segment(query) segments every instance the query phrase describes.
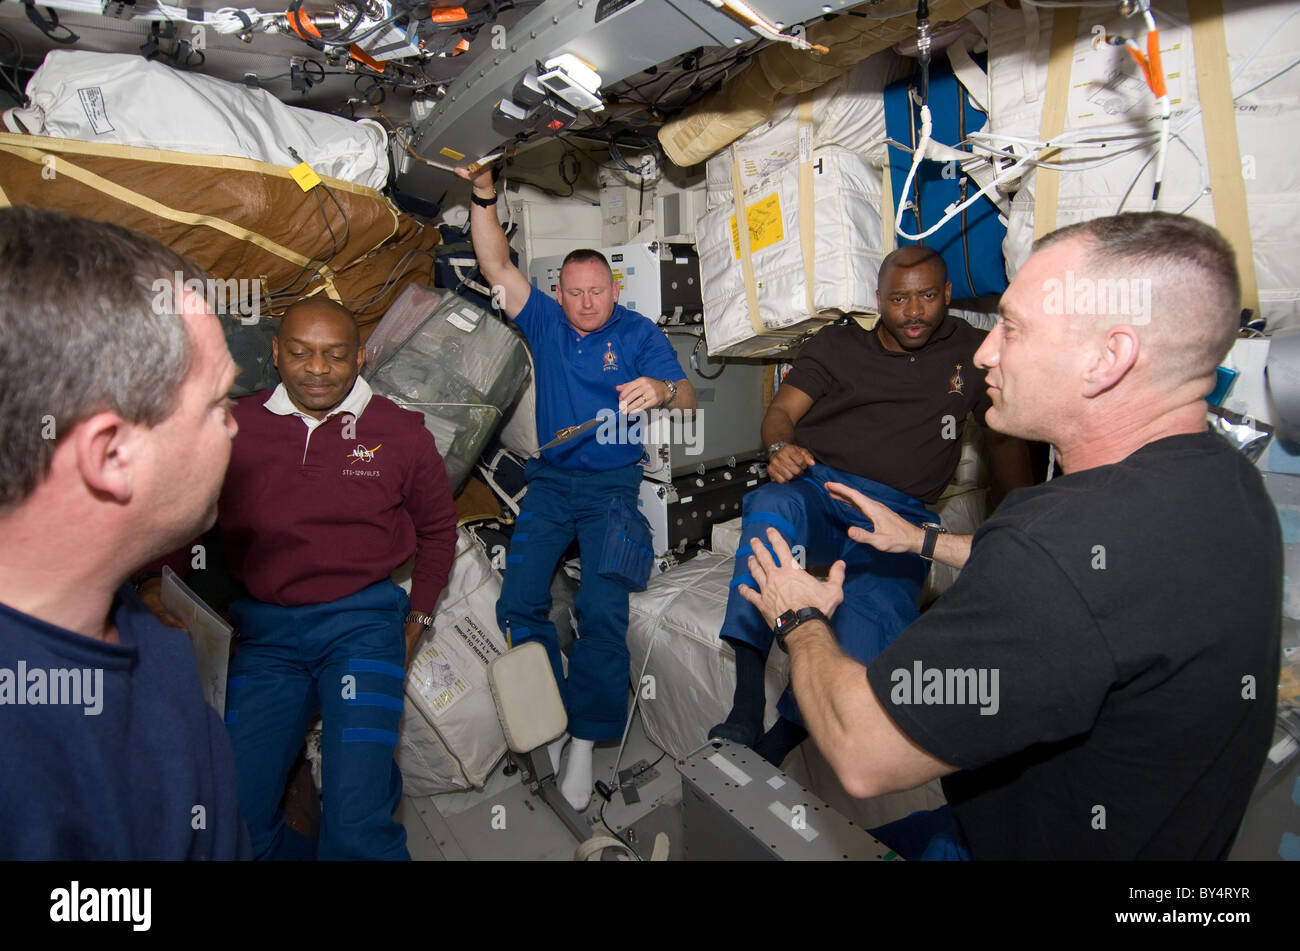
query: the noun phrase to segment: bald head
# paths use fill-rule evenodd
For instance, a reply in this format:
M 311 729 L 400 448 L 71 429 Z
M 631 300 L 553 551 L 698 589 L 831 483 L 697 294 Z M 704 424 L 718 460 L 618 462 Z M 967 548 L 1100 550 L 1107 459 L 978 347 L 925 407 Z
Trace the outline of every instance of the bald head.
M 310 298 L 295 303 L 286 310 L 272 348 L 272 355 L 287 394 L 299 411 L 322 420 L 347 398 L 355 383 L 364 359 L 358 327 L 354 317 L 346 308 L 328 299 Z
M 1058 286 L 1044 287 L 1050 304 L 1053 291 L 1059 291 L 1060 312 L 1069 316 L 1075 336 L 1096 334 L 1123 323 L 1135 328 L 1146 355 L 1145 366 L 1152 382 L 1172 387 L 1210 378 L 1231 346 L 1239 327 L 1241 289 L 1232 248 L 1214 228 L 1192 218 L 1160 212 L 1127 214 L 1096 219 L 1060 229 L 1035 242 L 1035 252 L 1068 246 L 1076 251 L 1077 273 L 1061 275 Z
M 278 338 L 284 340 L 294 332 L 309 323 L 322 322 L 346 333 L 354 348 L 360 348 L 359 328 L 354 315 L 348 308 L 330 299 L 313 297 L 300 300 L 290 305 L 286 310 L 281 320 Z
M 887 255 L 882 261 L 878 275 L 878 287 L 884 288 L 889 287 L 891 278 L 896 271 L 921 267 L 934 272 L 934 281 L 941 286 L 947 281 L 946 265 L 941 255 L 935 249 L 919 245 L 908 245 L 897 249 Z

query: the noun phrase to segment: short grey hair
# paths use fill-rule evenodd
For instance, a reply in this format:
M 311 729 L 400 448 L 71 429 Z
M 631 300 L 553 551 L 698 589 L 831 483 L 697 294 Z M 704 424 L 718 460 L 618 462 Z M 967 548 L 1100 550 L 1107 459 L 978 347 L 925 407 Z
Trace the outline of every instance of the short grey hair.
M 0 382 L 0 509 L 16 505 L 29 496 L 47 475 L 57 443 L 80 422 L 99 412 L 112 411 L 128 422 L 153 427 L 175 411 L 192 359 L 192 342 L 172 288 L 178 271 L 183 282 L 198 279 L 206 288 L 207 276 L 195 263 L 153 239 L 115 225 L 29 207 L 0 209 Z
M 1038 239 L 1032 248 L 1037 252 L 1074 238 L 1084 242 L 1084 266 L 1094 274 L 1140 276 L 1151 280 L 1153 320 L 1143 337 L 1158 340 L 1162 373 L 1171 383 L 1212 374 L 1233 344 L 1240 326 L 1241 284 L 1234 249 L 1215 228 L 1189 216 L 1164 212 L 1140 212 L 1093 219 L 1063 227 Z

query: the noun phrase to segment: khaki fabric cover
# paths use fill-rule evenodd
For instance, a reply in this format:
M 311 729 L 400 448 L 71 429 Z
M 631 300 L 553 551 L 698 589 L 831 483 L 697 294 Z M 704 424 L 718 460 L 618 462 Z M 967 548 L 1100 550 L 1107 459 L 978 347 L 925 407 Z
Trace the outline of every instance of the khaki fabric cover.
M 705 160 L 766 120 L 773 104 L 782 96 L 806 92 L 838 77 L 863 58 L 915 35 L 916 0 L 886 0 L 860 8 L 874 17 L 895 12 L 899 15 L 886 20 L 845 15 L 815 24 L 806 30 L 806 41 L 830 48 L 827 54 L 808 53 L 784 44 L 775 44 L 761 51 L 749 66 L 722 89 L 679 118 L 663 125 L 657 136 L 668 157 L 678 166 L 689 167 Z M 929 5 L 931 27 L 960 19 L 971 11 L 986 6 L 989 0 L 937 0 Z
M 433 253 L 440 239 L 438 230 L 400 212 L 379 191 L 335 179 L 323 179 L 347 214 L 346 226 L 339 208 L 318 185 L 315 194 L 303 192 L 286 168 L 247 159 L 98 144 L 69 139 L 0 133 L 0 206 L 25 205 L 52 209 L 118 224 L 151 236 L 194 260 L 215 279 L 263 280 L 262 314 L 277 315 L 297 297 L 322 293 L 355 311 L 364 339 L 403 287 L 412 279 L 432 284 Z M 330 254 L 332 242 L 321 211 L 322 206 L 341 245 L 326 264 L 319 261 Z M 286 286 L 299 275 L 295 291 L 270 300 L 264 291 Z

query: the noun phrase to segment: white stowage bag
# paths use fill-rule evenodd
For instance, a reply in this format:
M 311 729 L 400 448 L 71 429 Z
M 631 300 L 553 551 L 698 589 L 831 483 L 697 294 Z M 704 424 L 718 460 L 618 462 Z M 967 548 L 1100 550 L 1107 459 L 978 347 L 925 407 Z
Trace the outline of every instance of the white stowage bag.
M 650 659 L 644 675 L 653 678 L 653 699 L 639 700 L 647 738 L 676 757 L 684 757 L 705 743 L 709 729 L 724 720 L 731 708 L 736 680 L 733 648 L 718 638 L 724 617 L 733 563 L 732 554 L 703 551 L 688 562 L 653 577 L 645 591 L 631 594 L 628 639 L 633 679 L 640 675 L 649 649 Z M 776 703 L 788 680 L 788 659 L 783 651 L 773 650 L 769 656 L 765 685 L 767 704 L 764 726 L 769 727 L 776 721 Z M 642 681 L 638 695 L 645 698 L 650 685 Z
M 1300 216 L 1300 165 L 1293 159 L 1300 142 L 1300 71 L 1291 69 L 1236 100 L 1236 123 L 1261 309 L 1272 330 L 1300 325 L 1300 257 L 1294 253 L 1294 223 Z M 1169 94 L 1173 103 L 1172 130 L 1181 130 L 1181 140 L 1170 137 L 1158 210 L 1185 213 L 1214 225 L 1214 199 L 1208 190 L 1208 161 L 1203 117 L 1185 118 L 1200 106 L 1194 49 L 1185 0 L 1171 0 L 1154 8 Z M 1157 127 L 1158 109 L 1135 63 L 1121 48 L 1092 46 L 1092 26 L 1099 23 L 1110 32 L 1142 38 L 1140 22 L 1101 12 L 1080 17 L 1069 83 L 1065 129 L 1117 126 L 1135 132 Z M 1040 138 L 1052 29 L 1052 14 L 1046 10 L 1027 13 L 990 4 L 989 130 L 1033 140 Z M 1223 0 L 1224 26 L 1232 88 L 1237 95 L 1288 65 L 1300 38 L 1300 17 L 1296 3 L 1258 4 L 1251 0 Z M 1153 145 L 1095 167 L 1061 172 L 1055 222 L 1058 227 L 1126 211 L 1149 211 L 1155 163 Z M 1029 255 L 1034 234 L 1036 173 L 1029 173 L 1011 203 L 1004 247 L 1008 276 L 1013 276 Z M 1074 150 L 1074 159 L 1100 153 Z M 1069 150 L 1053 161 L 1071 158 Z
M 386 130 L 372 119 L 354 121 L 308 109 L 287 106 L 268 92 L 195 73 L 178 71 L 136 55 L 56 50 L 50 51 L 27 85 L 30 107 L 7 110 L 3 116 L 8 131 L 170 151 L 242 157 L 286 167 L 300 164 L 288 151 L 292 147 L 318 174 L 382 190 L 386 185 L 389 167 Z
M 903 61 L 889 49 L 861 61 L 847 73 L 812 91 L 813 116 L 812 143 L 814 149 L 837 146 L 869 159 L 878 166 L 886 162 L 883 90 L 901 68 Z M 798 156 L 798 96 L 786 96 L 776 102 L 768 119 L 734 143 L 741 161 L 742 185 L 748 194 L 757 181 L 769 177 Z M 727 147 L 708 160 L 706 167 L 707 209 L 711 211 L 723 204 L 730 205 L 732 198 L 732 149 Z
M 799 97 L 787 96 L 777 102 L 769 119 L 708 161 L 706 175 L 706 213 L 697 224 L 707 341 L 710 355 L 748 356 L 775 353 L 775 348 L 823 325 L 808 313 L 805 273 L 798 223 L 798 175 L 800 151 Z M 882 51 L 811 93 L 812 119 L 810 138 L 814 166 L 815 228 L 814 307 L 834 317 L 841 312 L 875 312 L 876 279 L 884 239 L 880 216 L 882 184 L 881 168 L 886 159 L 883 89 L 899 68 L 899 58 L 891 51 Z M 737 161 L 750 224 L 759 315 L 765 329 L 776 334 L 756 334 L 750 316 L 734 229 L 733 166 Z
M 777 335 L 756 334 L 751 320 L 735 230 L 735 207 L 726 203 L 705 214 L 697 228 L 706 337 L 709 355 L 745 356 L 771 352 L 774 342 L 788 341 L 825 323 L 808 313 L 805 266 L 799 231 L 799 163 L 793 160 L 745 191 L 759 317 L 764 327 Z M 814 251 L 814 308 L 828 319 L 841 313 L 874 311 L 877 272 L 882 258 L 881 171 L 856 154 L 834 146 L 813 151 Z
M 437 604 L 433 631 L 424 637 L 405 684 L 406 703 L 400 726 L 397 761 L 404 778 L 404 794 L 422 796 L 481 787 L 506 751 L 506 743 L 487 678 L 487 664 L 507 648 L 495 621 L 495 610 L 502 583 L 481 546 L 463 529 L 458 532 L 456 552 L 448 585 Z

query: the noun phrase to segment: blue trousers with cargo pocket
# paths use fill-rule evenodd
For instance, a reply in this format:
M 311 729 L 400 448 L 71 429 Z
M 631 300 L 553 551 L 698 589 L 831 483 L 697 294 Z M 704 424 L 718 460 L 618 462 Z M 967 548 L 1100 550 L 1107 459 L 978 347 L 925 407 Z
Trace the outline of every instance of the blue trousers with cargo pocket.
M 824 487 L 826 482 L 841 482 L 884 504 L 900 516 L 917 525 L 938 519 L 920 501 L 880 483 L 817 463 L 787 484 L 765 484 L 744 496 L 740 545 L 737 551 L 721 638 L 749 644 L 767 656 L 774 636 L 759 611 L 736 590 L 741 583 L 758 590 L 748 568 L 752 539 L 757 538 L 772 552 L 765 532 L 774 526 L 790 547 L 803 546 L 805 564 L 828 567 L 839 558 L 846 562 L 844 600 L 832 617 L 834 633 L 843 650 L 861 663 L 869 663 L 920 615 L 916 604 L 930 564 L 915 554 L 882 552 L 848 537 L 847 531 L 851 524 L 870 529 L 872 523 L 854 508 L 831 497 Z M 778 713 L 790 721 L 803 725 L 792 691 L 787 687 L 778 704 Z
M 546 647 L 568 717 L 568 732 L 576 738 L 599 741 L 620 739 L 626 714 L 630 659 L 626 641 L 629 612 L 629 589 L 622 584 L 597 573 L 605 538 L 611 497 L 621 495 L 635 511 L 642 470 L 637 465 L 599 472 L 563 470 L 541 460 L 530 460 L 525 469 L 528 485 L 512 538 L 496 615 L 501 632 L 509 632 L 514 645 L 537 639 Z M 557 630 L 547 616 L 551 605 L 550 582 L 560 559 L 576 536 L 580 549 L 582 572 L 575 604 L 579 637 L 570 651 L 567 681 L 564 674 Z
M 241 636 L 228 675 L 226 719 L 237 767 L 240 810 L 249 828 L 255 859 L 295 858 L 289 850 L 300 838 L 285 826 L 281 803 L 290 771 L 318 710 L 322 718 L 322 813 L 316 857 L 322 860 L 408 860 L 405 829 L 392 819 L 401 797 L 401 776 L 394 759 L 403 704 L 405 643 L 402 630 L 410 599 L 400 587 L 385 579 L 345 598 L 322 604 L 286 607 L 248 600 L 232 602 L 231 613 Z

